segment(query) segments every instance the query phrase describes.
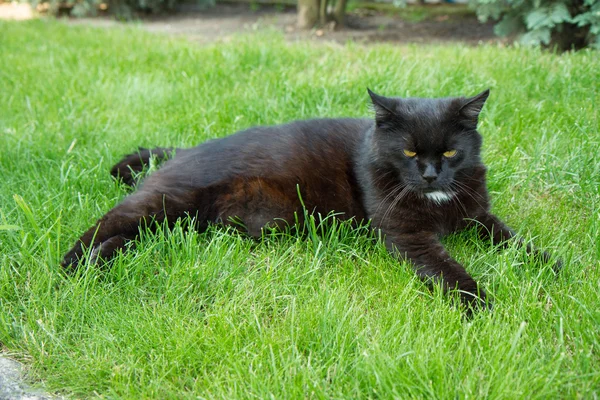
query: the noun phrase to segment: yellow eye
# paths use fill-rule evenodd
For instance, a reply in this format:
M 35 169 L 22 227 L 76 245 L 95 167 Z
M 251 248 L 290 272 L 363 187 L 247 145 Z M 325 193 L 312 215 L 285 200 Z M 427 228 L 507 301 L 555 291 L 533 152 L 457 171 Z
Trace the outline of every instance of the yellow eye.
M 447 158 L 451 158 L 457 155 L 457 150 L 450 150 L 443 153 L 443 156 Z
M 415 156 L 416 156 L 416 152 L 411 151 L 406 149 L 403 150 L 404 155 L 408 156 L 406 157 L 411 157 L 411 158 Z

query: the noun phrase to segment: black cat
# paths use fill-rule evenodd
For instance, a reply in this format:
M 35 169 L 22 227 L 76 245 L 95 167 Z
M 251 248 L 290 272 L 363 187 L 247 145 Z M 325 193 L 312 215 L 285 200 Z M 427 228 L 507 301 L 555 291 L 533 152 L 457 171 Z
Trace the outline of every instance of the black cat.
M 141 224 L 152 226 L 149 221 L 173 221 L 187 215 L 195 216 L 198 230 L 203 230 L 211 223 L 231 224 L 233 218 L 242 222 L 249 235 L 259 237 L 263 227 L 294 223 L 295 217 L 303 215 L 298 189 L 307 211 L 324 215 L 334 211 L 344 218 L 370 222 L 373 228 L 381 230 L 388 250 L 396 257 L 410 260 L 418 275 L 426 279 L 441 282 L 446 290 L 458 289 L 462 299 L 468 305 L 486 305 L 486 295 L 461 265 L 448 254 L 439 240 L 440 236 L 473 226 L 479 228 L 482 237 L 503 244 L 515 234 L 490 211 L 485 179 L 486 169 L 480 158 L 482 138 L 476 129 L 480 112 L 489 94 L 488 90 L 472 98 L 406 99 L 379 96 L 369 90 L 376 113 L 375 119 L 327 119 L 300 121 L 280 126 L 251 128 L 225 138 L 209 141 L 191 149 L 176 149 L 174 157 L 146 179 L 141 187 L 106 214 L 82 236 L 64 258 L 63 266 L 76 267 L 88 247 L 92 258 L 108 259 L 138 235 Z M 135 184 L 132 172 L 141 172 L 152 155 L 167 159 L 174 149 L 158 148 L 151 150 L 143 149 L 126 157 L 110 171 L 130 185 Z M 526 245 L 526 250 L 547 262 L 551 257 Z

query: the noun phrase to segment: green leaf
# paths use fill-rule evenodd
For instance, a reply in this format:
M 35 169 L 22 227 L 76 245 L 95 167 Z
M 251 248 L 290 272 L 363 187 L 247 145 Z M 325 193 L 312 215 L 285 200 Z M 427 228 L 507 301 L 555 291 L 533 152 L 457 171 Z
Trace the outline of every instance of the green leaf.
M 530 30 L 536 29 L 545 25 L 548 19 L 548 16 L 545 9 L 538 9 L 528 14 L 525 20 L 527 28 Z
M 556 24 L 567 22 L 571 22 L 572 18 L 569 11 L 567 7 L 564 3 L 557 3 L 553 8 L 550 15 L 550 19 Z
M 500 22 L 494 26 L 494 31 L 496 35 L 501 36 L 506 36 L 514 32 L 518 31 L 522 28 L 522 24 L 521 19 L 514 15 L 505 14 Z
M 541 28 L 528 32 L 521 37 L 520 42 L 526 45 L 530 45 L 549 44 L 551 36 L 551 28 Z
M 536 9 L 529 13 L 525 19 L 528 30 L 534 30 L 545 27 L 551 28 L 559 24 L 566 22 L 571 22 L 572 20 L 571 16 L 565 4 L 561 3 L 557 3 L 552 7 L 548 7 Z

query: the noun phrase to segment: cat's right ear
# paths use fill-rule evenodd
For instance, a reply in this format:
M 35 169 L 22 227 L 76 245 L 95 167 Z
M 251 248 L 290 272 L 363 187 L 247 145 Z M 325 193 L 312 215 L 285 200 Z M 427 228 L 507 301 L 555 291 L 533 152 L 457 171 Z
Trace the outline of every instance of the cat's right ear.
M 490 90 L 488 89 L 473 97 L 466 99 L 465 102 L 459 110 L 459 114 L 462 124 L 471 129 L 476 129 L 478 123 L 479 115 L 489 95 Z
M 397 117 L 397 113 L 395 112 L 396 104 L 394 100 L 379 95 L 367 88 L 367 90 L 372 101 L 373 107 L 376 113 L 375 117 L 377 126 L 380 127 L 384 126 Z

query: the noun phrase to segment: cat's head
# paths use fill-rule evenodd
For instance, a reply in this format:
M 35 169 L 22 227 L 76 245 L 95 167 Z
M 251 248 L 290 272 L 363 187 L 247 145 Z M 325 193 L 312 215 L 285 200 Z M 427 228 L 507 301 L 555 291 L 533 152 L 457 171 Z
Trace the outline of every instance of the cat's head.
M 473 97 L 425 99 L 419 98 L 390 98 L 377 95 L 368 89 L 376 114 L 376 121 L 373 142 L 378 161 L 393 166 L 399 178 L 409 189 L 437 202 L 449 200 L 459 190 L 461 173 L 470 170 L 481 164 L 480 152 L 482 139 L 476 129 L 480 112 L 489 94 L 489 89 Z

